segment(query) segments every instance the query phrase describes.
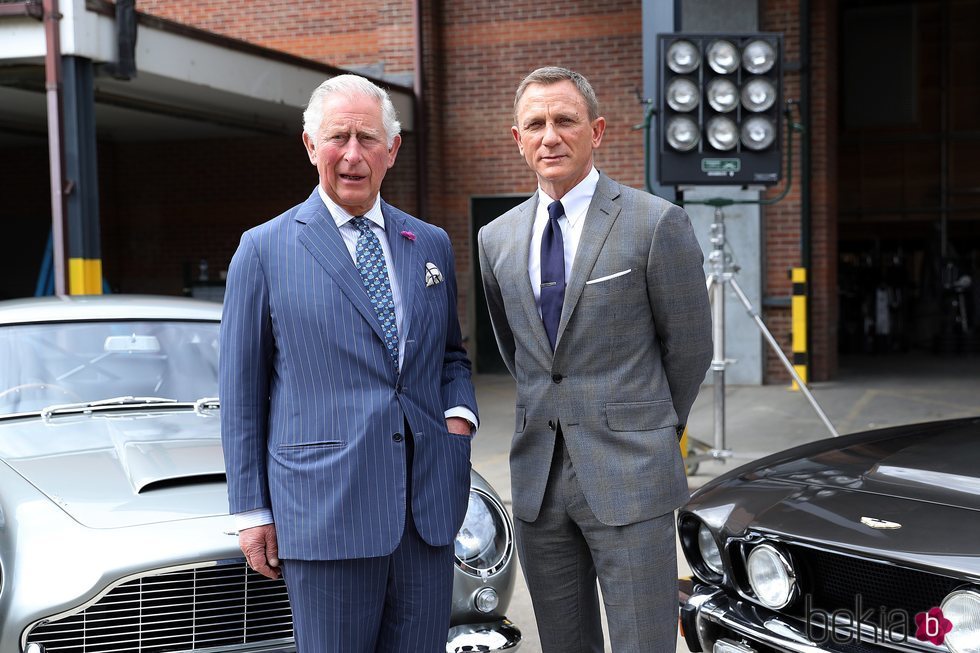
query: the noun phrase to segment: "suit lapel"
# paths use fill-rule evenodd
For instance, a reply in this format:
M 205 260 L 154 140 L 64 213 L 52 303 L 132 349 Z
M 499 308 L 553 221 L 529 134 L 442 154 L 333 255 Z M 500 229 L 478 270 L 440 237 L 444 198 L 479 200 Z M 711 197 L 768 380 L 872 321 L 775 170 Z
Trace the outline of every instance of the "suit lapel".
M 603 173 L 599 179 L 594 196 L 587 212 L 572 271 L 572 275 L 566 288 L 557 336 L 556 349 L 560 344 L 562 335 L 576 306 L 608 235 L 621 209 L 620 204 L 614 201 L 619 197 L 618 186 Z
M 552 357 L 551 347 L 534 297 L 532 285 L 528 272 L 528 265 L 533 228 L 538 201 L 538 194 L 536 191 L 531 199 L 524 204 L 524 209 L 518 217 L 519 223 L 515 228 L 516 242 L 515 255 L 517 260 L 509 268 L 513 273 L 512 283 L 516 289 L 534 337 L 549 364 Z
M 382 200 L 381 207 L 385 222 L 385 230 L 393 260 L 390 264 L 398 280 L 403 320 L 403 332 L 399 334 L 399 338 L 406 343 L 413 319 L 414 299 L 418 290 L 417 286 L 423 282 L 424 276 L 420 271 L 422 265 L 419 260 L 418 246 L 410 239 L 400 234 L 408 230 L 405 217 L 396 212 Z
M 380 339 L 384 342 L 384 335 L 376 314 L 371 305 L 359 273 L 333 219 L 316 190 L 297 212 L 295 218 L 299 222 L 306 224 L 299 234 L 299 240 L 315 259 L 333 279 L 344 294 L 354 305 L 371 326 Z

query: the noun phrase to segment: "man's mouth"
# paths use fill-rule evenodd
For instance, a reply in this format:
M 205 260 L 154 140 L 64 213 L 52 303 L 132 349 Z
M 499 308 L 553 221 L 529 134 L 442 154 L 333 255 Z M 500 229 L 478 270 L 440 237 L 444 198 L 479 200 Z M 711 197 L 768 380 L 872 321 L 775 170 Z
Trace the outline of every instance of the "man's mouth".
M 339 173 L 340 178 L 346 181 L 357 182 L 365 179 L 365 176 L 347 174 Z

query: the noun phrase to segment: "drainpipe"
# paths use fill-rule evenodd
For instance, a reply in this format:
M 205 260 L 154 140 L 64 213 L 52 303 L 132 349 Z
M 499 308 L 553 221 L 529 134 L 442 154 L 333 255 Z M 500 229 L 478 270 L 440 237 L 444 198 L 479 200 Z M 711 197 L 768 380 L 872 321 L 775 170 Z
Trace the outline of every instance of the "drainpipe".
M 427 149 L 426 108 L 424 98 L 423 35 L 423 15 L 422 0 L 413 0 L 415 50 L 414 55 L 414 124 L 416 136 L 416 185 L 418 218 L 429 220 L 428 212 L 427 183 Z
M 804 127 L 801 137 L 800 167 L 801 201 L 801 264 L 809 276 L 811 288 L 815 277 L 812 271 L 812 241 L 811 136 L 812 132 L 811 115 L 811 62 L 810 51 L 811 47 L 810 6 L 809 0 L 799 0 L 800 66 L 800 101 L 801 121 Z M 812 298 L 814 294 L 812 290 L 806 294 L 807 315 L 813 316 Z M 813 353 L 812 339 L 811 334 L 814 329 L 807 329 L 806 344 L 807 351 Z M 811 375 L 813 368 L 813 358 L 810 362 Z M 832 260 L 829 265 L 837 265 Z M 828 293 L 835 289 L 826 289 Z M 832 352 L 825 352 L 830 357 Z
M 48 131 L 51 201 L 52 205 L 52 236 L 54 279 L 55 294 L 61 296 L 67 294 L 64 237 L 65 189 L 63 170 L 61 99 L 61 87 L 62 83 L 59 23 L 61 16 L 58 5 L 58 0 L 43 0 L 43 12 L 47 47 L 45 58 Z

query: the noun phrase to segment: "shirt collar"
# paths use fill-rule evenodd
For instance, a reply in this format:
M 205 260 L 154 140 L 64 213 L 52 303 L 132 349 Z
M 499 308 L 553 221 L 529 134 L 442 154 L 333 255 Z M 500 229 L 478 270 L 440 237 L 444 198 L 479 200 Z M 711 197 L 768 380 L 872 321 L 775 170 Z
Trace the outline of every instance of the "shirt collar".
M 599 176 L 597 169 L 593 166 L 588 175 L 561 198 L 561 202 L 570 225 L 575 226 L 579 219 L 585 216 L 597 187 Z M 556 200 L 551 197 L 539 186 L 539 205 L 545 208 Z
M 336 224 L 338 228 L 346 224 L 356 216 L 351 214 L 334 202 L 318 183 L 317 188 L 318 193 Z M 379 194 L 375 200 L 373 205 L 364 216 L 382 229 L 385 230 L 385 222 L 383 213 L 381 209 L 381 199 Z

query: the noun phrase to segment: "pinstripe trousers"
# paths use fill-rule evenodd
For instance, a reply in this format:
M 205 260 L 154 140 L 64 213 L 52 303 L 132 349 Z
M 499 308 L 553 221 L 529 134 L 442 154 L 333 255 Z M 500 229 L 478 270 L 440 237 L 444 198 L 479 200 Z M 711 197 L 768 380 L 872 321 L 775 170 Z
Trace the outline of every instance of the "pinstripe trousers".
M 453 545 L 434 547 L 422 540 L 417 531 L 411 509 L 414 439 L 406 422 L 406 451 L 407 485 L 405 529 L 400 543 L 392 554 L 380 557 L 323 561 L 283 560 L 283 573 L 293 614 L 294 632 L 298 653 L 441 653 L 445 651 L 450 619 L 453 578 Z

